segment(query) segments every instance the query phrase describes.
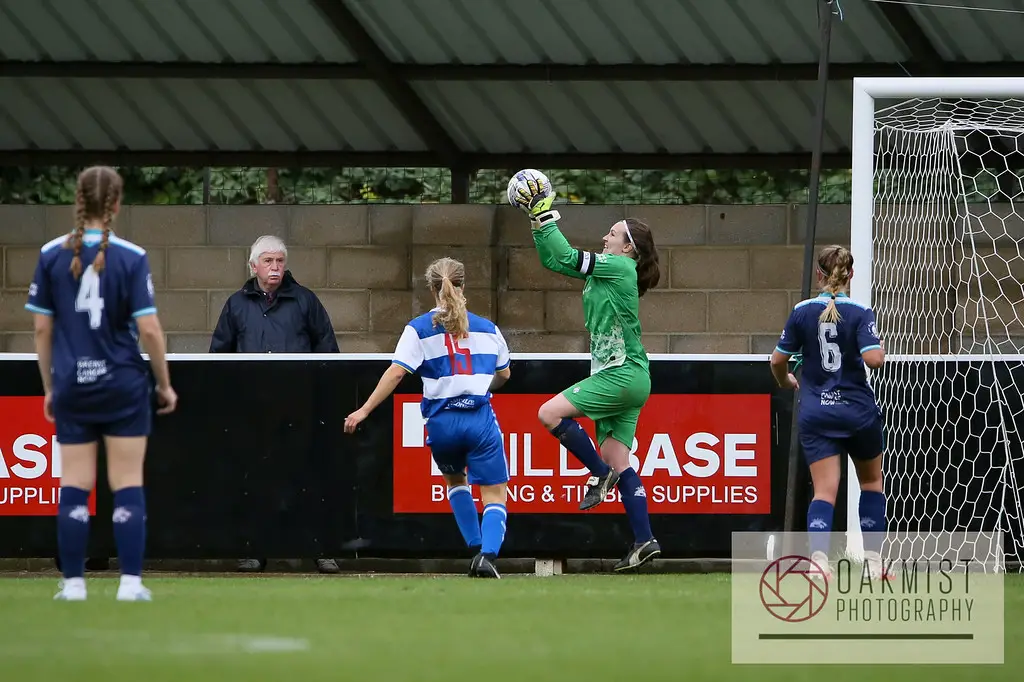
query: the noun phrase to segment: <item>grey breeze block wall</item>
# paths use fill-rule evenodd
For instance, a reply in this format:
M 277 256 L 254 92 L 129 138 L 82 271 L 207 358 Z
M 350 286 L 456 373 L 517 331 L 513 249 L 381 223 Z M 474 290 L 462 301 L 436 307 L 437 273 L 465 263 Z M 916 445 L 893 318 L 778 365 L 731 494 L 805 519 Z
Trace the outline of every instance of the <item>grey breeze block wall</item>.
M 467 266 L 467 295 L 471 309 L 498 322 L 513 352 L 587 352 L 587 337 L 582 318 L 581 283 L 543 270 L 537 258 L 527 218 L 510 207 L 475 205 L 262 205 L 258 206 L 125 206 L 115 225 L 116 233 L 147 248 L 157 292 L 157 302 L 171 352 L 205 352 L 225 299 L 247 279 L 247 250 L 260 234 L 277 234 L 289 245 L 289 266 L 298 281 L 316 292 L 330 314 L 343 352 L 391 352 L 406 321 L 432 306 L 422 278 L 429 261 L 445 254 L 462 260 Z M 660 253 L 661 282 L 641 300 L 645 346 L 653 353 L 770 353 L 790 309 L 799 298 L 805 206 L 560 206 L 562 231 L 573 246 L 600 250 L 600 239 L 614 222 L 631 215 L 651 224 Z M 74 210 L 68 206 L 1 206 L 0 245 L 3 249 L 0 301 L 0 351 L 32 352 L 31 316 L 23 307 L 41 244 L 70 230 Z M 816 241 L 849 244 L 849 207 L 844 205 L 820 206 Z

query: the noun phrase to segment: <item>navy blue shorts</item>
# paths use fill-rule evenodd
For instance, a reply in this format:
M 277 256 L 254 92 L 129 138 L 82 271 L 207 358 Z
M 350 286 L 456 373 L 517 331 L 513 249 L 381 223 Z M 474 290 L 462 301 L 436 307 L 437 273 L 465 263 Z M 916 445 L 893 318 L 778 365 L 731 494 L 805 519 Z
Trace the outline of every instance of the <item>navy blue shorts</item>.
M 153 413 L 151 404 L 146 403 L 125 417 L 112 421 L 84 421 L 80 416 L 70 417 L 56 413 L 56 434 L 58 443 L 65 445 L 90 443 L 99 441 L 103 436 L 126 437 L 148 436 L 151 431 Z
M 502 434 L 492 407 L 486 404 L 474 410 L 445 410 L 429 418 L 426 424 L 427 438 L 426 443 L 431 449 L 433 459 L 443 474 L 460 474 L 468 469 L 468 482 L 472 485 L 495 485 L 508 482 L 509 475 Z
M 840 436 L 834 434 L 823 435 L 801 428 L 800 435 L 800 442 L 804 452 L 805 461 L 810 464 L 835 455 L 848 455 L 853 459 L 870 460 L 880 455 L 884 448 L 884 433 L 882 419 L 875 419 L 863 428 Z

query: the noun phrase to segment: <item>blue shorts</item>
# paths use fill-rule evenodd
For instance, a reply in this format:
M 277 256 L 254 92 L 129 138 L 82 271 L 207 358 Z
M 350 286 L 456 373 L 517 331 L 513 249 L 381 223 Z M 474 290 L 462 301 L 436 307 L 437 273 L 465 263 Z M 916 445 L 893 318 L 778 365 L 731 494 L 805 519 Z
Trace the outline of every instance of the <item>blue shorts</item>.
M 508 482 L 509 476 L 502 435 L 493 409 L 488 403 L 474 410 L 445 410 L 429 418 L 426 424 L 427 439 L 426 443 L 431 449 L 433 459 L 443 474 L 460 474 L 468 469 L 468 482 L 472 485 L 495 485 Z
M 79 416 L 69 417 L 56 412 L 56 434 L 58 443 L 64 445 L 81 444 L 97 442 L 104 436 L 125 437 L 149 436 L 151 429 L 153 412 L 150 404 L 146 403 L 126 416 L 112 421 L 102 420 L 84 420 Z
M 882 419 L 874 419 L 860 430 L 853 430 L 841 435 L 833 431 L 826 436 L 801 427 L 799 436 L 805 459 L 808 465 L 831 456 L 845 454 L 857 460 L 870 460 L 880 455 L 884 448 L 884 435 Z

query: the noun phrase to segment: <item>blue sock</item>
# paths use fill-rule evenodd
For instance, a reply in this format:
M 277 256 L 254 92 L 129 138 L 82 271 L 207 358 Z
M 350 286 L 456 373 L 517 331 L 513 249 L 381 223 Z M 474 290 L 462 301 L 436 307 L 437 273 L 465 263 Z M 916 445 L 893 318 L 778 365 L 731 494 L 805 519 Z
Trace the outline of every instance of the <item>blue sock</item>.
M 600 457 L 586 432 L 575 420 L 566 418 L 561 421 L 551 432 L 566 448 L 573 455 L 596 476 L 604 476 L 611 469 Z
M 883 538 L 887 528 L 885 498 L 883 493 L 872 491 L 861 491 L 859 506 L 860 524 L 864 541 L 864 549 L 868 551 L 880 552 Z
M 642 543 L 653 539 L 653 534 L 650 527 L 648 508 L 646 494 L 641 481 L 634 469 L 631 467 L 624 470 L 621 474 L 617 484 L 621 494 L 623 504 L 635 538 L 635 543 Z
M 505 505 L 493 503 L 485 506 L 482 518 L 482 529 L 483 541 L 481 552 L 491 560 L 496 558 L 500 550 L 505 535 L 507 512 Z
M 57 524 L 59 553 L 63 577 L 67 579 L 84 577 L 90 522 L 88 503 L 90 492 L 82 489 L 62 486 L 60 492 Z
M 141 576 L 142 573 L 146 531 L 145 501 L 142 487 L 129 487 L 114 492 L 114 510 L 113 514 L 114 534 L 117 547 L 121 575 Z
M 818 551 L 828 554 L 830 542 L 830 534 L 833 522 L 834 508 L 832 504 L 822 500 L 815 499 L 809 504 L 807 519 L 807 525 L 809 537 L 810 550 L 812 554 Z
M 481 545 L 481 535 L 480 524 L 470 487 L 461 485 L 450 488 L 447 493 L 448 499 L 460 531 L 468 547 L 473 547 Z

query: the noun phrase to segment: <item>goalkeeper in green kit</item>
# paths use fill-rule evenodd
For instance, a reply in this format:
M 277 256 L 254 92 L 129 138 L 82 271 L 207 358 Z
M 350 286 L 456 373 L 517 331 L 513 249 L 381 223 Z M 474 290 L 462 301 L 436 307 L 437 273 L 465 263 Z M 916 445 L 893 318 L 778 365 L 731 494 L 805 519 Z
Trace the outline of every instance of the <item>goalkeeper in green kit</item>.
M 651 531 L 645 489 L 628 459 L 640 412 L 651 391 L 648 357 L 640 340 L 639 297 L 658 284 L 660 275 L 658 254 L 649 227 L 632 217 L 615 223 L 603 238 L 603 252 L 595 253 L 573 249 L 558 228 L 559 211 L 551 209 L 555 194 L 544 174 L 526 169 L 511 179 L 508 195 L 511 202 L 530 216 L 534 241 L 543 266 L 557 273 L 585 280 L 582 296 L 586 327 L 590 334 L 591 375 L 547 401 L 539 410 L 539 420 L 591 473 L 580 509 L 587 510 L 600 504 L 613 486 L 617 485 L 634 535 L 634 543 L 625 557 L 614 566 L 616 571 L 635 569 L 662 552 Z M 580 424 L 573 418 L 583 416 L 594 420 L 600 456 Z

